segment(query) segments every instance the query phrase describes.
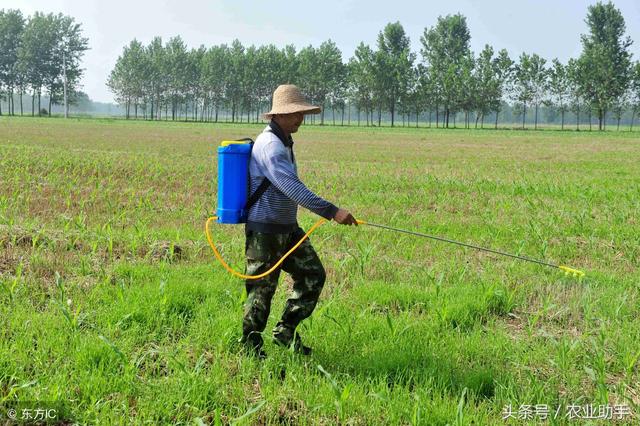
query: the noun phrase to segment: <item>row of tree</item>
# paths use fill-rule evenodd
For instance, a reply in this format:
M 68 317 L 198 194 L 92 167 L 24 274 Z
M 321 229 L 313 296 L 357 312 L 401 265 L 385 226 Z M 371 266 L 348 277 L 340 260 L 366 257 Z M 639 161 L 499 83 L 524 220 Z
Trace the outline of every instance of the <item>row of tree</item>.
M 363 114 L 367 124 L 380 123 L 383 113 L 389 113 L 392 127 L 399 113 L 405 118 L 415 117 L 416 126 L 421 115 L 428 114 L 430 124 L 434 114 L 436 124 L 448 127 L 457 114 L 463 113 L 465 126 L 469 127 L 473 119 L 482 126 L 486 117 L 493 114 L 497 125 L 499 112 L 507 101 L 517 107 L 524 128 L 528 110 L 533 108 L 536 128 L 540 105 L 553 105 L 560 113 L 563 128 L 565 111 L 573 111 L 579 126 L 580 113 L 597 117 L 600 129 L 604 128 L 608 114 L 612 113 L 619 122 L 625 110 L 631 111 L 632 122 L 640 106 L 640 64 L 631 62 L 631 39 L 625 36 L 625 23 L 622 14 L 610 3 L 597 3 L 589 8 L 586 21 L 590 32 L 581 38 L 583 50 L 579 58 L 569 60 L 565 65 L 556 59 L 549 63 L 539 55 L 524 53 L 514 61 L 505 50 L 496 51 L 488 45 L 476 56 L 470 49 L 470 34 L 465 17 L 459 14 L 439 17 L 434 27 L 425 29 L 421 38 L 420 61 L 410 49 L 410 42 L 400 22 L 390 23 L 379 33 L 375 50 L 361 42 L 346 64 L 335 42 L 327 41 L 317 47 L 309 46 L 297 51 L 292 45 L 279 49 L 273 45 L 244 47 L 237 39 L 229 45 L 188 49 L 180 37 L 171 38 L 167 43 L 156 37 L 147 47 L 135 40 L 125 47 L 109 77 L 108 84 L 119 102 L 126 106 L 127 117 L 141 115 L 150 119 L 187 117 L 193 120 L 217 121 L 222 110 L 229 113 L 231 121 L 258 120 L 261 112 L 269 109 L 271 92 L 282 82 L 294 82 L 300 86 L 311 101 L 324 107 L 320 121 L 324 122 L 324 110 L 328 107 L 344 121 L 345 111 L 357 110 L 358 122 Z
M 71 17 L 60 14 L 45 14 L 37 12 L 32 16 L 25 18 L 20 10 L 8 10 L 0 9 L 0 99 L 7 97 L 8 114 L 15 114 L 14 94 L 19 95 L 20 113 L 24 114 L 22 98 L 25 93 L 31 93 L 31 115 L 36 113 L 35 102 L 37 98 L 38 103 L 37 114 L 41 111 L 41 98 L 44 91 L 49 97 L 49 111 L 52 104 L 59 104 L 63 101 L 65 84 L 71 96 L 75 93 L 83 71 L 80 65 L 81 58 L 88 47 L 88 40 L 82 36 L 81 26 Z M 2 110 L 0 105 L 0 116 Z

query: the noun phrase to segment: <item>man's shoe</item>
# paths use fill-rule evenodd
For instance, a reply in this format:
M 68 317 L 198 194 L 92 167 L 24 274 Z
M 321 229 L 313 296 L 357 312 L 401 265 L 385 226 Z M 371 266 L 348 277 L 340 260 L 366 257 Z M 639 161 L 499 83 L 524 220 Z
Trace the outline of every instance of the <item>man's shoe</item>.
M 260 360 L 264 360 L 267 356 L 266 352 L 262 348 L 262 339 L 257 340 L 255 339 L 250 339 L 243 336 L 240 340 L 244 352 L 250 356 L 254 356 Z
M 289 349 L 293 346 L 293 351 L 296 353 L 307 356 L 312 354 L 312 348 L 304 345 L 301 338 L 296 332 L 293 341 L 294 342 L 282 340 L 281 336 L 275 334 L 273 338 L 274 341 L 277 345 L 285 347 Z
M 243 350 L 247 355 L 256 357 L 257 359 L 262 360 L 266 359 L 267 358 L 267 354 L 266 353 L 262 348 L 258 348 L 254 346 L 247 344 L 243 344 Z
M 312 348 L 304 345 L 299 337 L 295 340 L 294 347 L 294 351 L 299 354 L 307 356 L 311 355 L 312 351 Z

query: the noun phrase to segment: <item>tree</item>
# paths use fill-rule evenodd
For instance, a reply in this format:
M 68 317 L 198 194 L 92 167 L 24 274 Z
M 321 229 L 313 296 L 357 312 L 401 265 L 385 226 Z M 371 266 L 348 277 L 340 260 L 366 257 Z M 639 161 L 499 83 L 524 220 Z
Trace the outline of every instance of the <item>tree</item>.
M 76 87 L 79 82 L 83 72 L 80 63 L 85 51 L 88 50 L 88 39 L 82 36 L 81 24 L 75 22 L 74 18 L 59 14 L 53 18 L 53 25 L 56 31 L 54 59 L 51 69 L 52 73 L 48 76 L 49 88 L 49 112 L 52 104 L 59 104 L 60 97 L 58 92 L 62 90 L 64 94 L 76 92 Z M 68 110 L 68 103 L 65 99 L 65 117 L 67 116 Z
M 180 36 L 175 36 L 168 41 L 165 47 L 168 78 L 168 89 L 173 120 L 179 119 L 182 107 L 187 95 L 189 86 L 189 56 L 186 45 Z
M 428 82 L 426 78 L 426 71 L 421 63 L 413 68 L 410 80 L 410 84 L 406 102 L 407 106 L 406 108 L 408 114 L 411 112 L 415 113 L 416 129 L 419 125 L 419 120 L 420 114 L 424 111 L 428 104 L 426 95 L 428 86 Z
M 131 114 L 130 108 L 132 104 L 134 107 L 134 112 L 136 119 L 139 104 L 144 95 L 145 67 L 145 52 L 141 43 L 135 39 L 123 49 L 123 53 L 118 57 L 115 67 L 111 72 L 108 80 L 107 85 L 116 96 L 116 100 L 120 103 L 125 105 L 125 112 L 127 120 Z
M 567 68 L 557 59 L 552 60 L 552 67 L 549 72 L 549 82 L 550 104 L 558 108 L 561 115 L 561 129 L 564 130 L 565 114 L 567 107 L 567 103 L 570 97 L 570 92 L 569 87 L 570 81 Z
M 259 47 L 257 53 L 257 67 L 258 75 L 257 86 L 255 89 L 257 97 L 256 120 L 258 120 L 261 108 L 270 108 L 272 93 L 277 86 L 285 82 L 286 65 L 286 50 L 279 50 L 275 45 L 272 44 Z
M 611 109 L 616 120 L 617 126 L 616 130 L 620 130 L 620 123 L 623 115 L 626 109 L 630 107 L 631 89 L 629 85 L 626 91 L 620 96 L 614 99 L 611 105 Z
M 325 105 L 331 92 L 337 83 L 337 81 L 344 74 L 342 70 L 342 54 L 333 41 L 330 40 L 322 43 L 317 49 L 310 45 L 302 49 L 298 55 L 298 68 L 299 84 L 301 88 L 309 98 L 312 103 L 322 106 L 321 120 L 321 124 L 324 124 Z
M 342 53 L 336 44 L 332 40 L 328 40 L 319 45 L 321 46 L 316 50 L 316 58 L 318 67 L 315 73 L 316 82 L 315 87 L 315 99 L 322 107 L 322 112 L 320 116 L 320 123 L 324 124 L 325 103 L 331 99 L 331 94 L 336 94 L 340 92 L 340 86 L 344 76 L 344 66 L 342 62 Z
M 525 129 L 526 114 L 527 104 L 532 100 L 533 96 L 530 77 L 531 58 L 528 54 L 524 53 L 519 57 L 519 62 L 515 67 L 514 99 L 521 104 L 522 120 L 522 129 Z
M 283 69 L 282 80 L 279 84 L 283 83 L 294 84 L 299 81 L 299 58 L 296 51 L 295 46 L 291 45 L 287 45 L 284 49 L 284 61 L 282 65 Z
M 633 68 L 632 74 L 632 78 L 630 88 L 630 93 L 631 119 L 630 130 L 633 130 L 634 117 L 640 110 L 640 62 L 636 62 Z
M 206 51 L 205 47 L 202 45 L 197 49 L 192 49 L 188 52 L 187 59 L 185 79 L 185 84 L 187 88 L 186 112 L 184 116 L 188 116 L 188 106 L 191 102 L 191 107 L 192 117 L 194 121 L 198 121 L 199 104 L 203 94 L 202 62 Z M 200 109 L 200 113 L 202 113 L 202 109 Z
M 46 15 L 37 11 L 27 22 L 18 51 L 19 68 L 25 73 L 25 80 L 32 90 L 32 103 L 31 114 L 35 116 L 35 100 L 37 95 L 38 103 L 38 115 L 40 115 L 42 110 L 41 105 L 41 98 L 42 90 L 52 73 L 51 69 L 56 49 L 56 30 L 53 24 L 52 14 Z
M 460 85 L 457 96 L 459 107 L 464 112 L 465 128 L 469 128 L 470 115 L 471 111 L 475 109 L 478 101 L 477 96 L 478 94 L 477 81 L 474 76 L 475 60 L 472 52 L 470 52 L 468 57 L 466 57 L 462 63 L 460 79 Z
M 219 113 L 220 109 L 223 105 L 224 98 L 227 88 L 227 84 L 230 78 L 229 73 L 229 48 L 225 45 L 211 47 L 206 53 L 203 59 L 203 72 L 205 89 L 208 100 L 207 102 L 212 105 L 213 109 L 215 123 L 218 122 Z
M 245 50 L 243 73 L 241 79 L 241 104 L 247 114 L 247 122 L 250 121 L 251 112 L 254 106 L 257 102 L 258 95 L 255 90 L 260 83 L 260 74 L 258 52 L 256 47 L 252 45 Z M 242 117 L 240 121 L 242 122 Z
M 532 90 L 532 100 L 535 106 L 535 112 L 534 129 L 537 129 L 539 107 L 546 95 L 548 88 L 548 71 L 545 66 L 546 60 L 538 55 L 536 54 L 532 54 L 530 62 L 531 66 L 529 70 Z
M 229 51 L 229 65 L 228 70 L 229 74 L 229 78 L 227 82 L 227 89 L 226 98 L 231 107 L 232 122 L 235 122 L 236 115 L 240 105 L 241 104 L 243 83 L 242 79 L 244 75 L 245 59 L 245 49 L 238 39 L 233 41 Z
M 490 103 L 495 84 L 495 71 L 493 61 L 494 52 L 492 46 L 486 45 L 476 60 L 473 76 L 476 90 L 475 97 L 475 101 L 476 117 L 475 126 L 476 128 L 481 117 L 484 122 L 484 116 L 491 111 Z
M 526 112 L 528 103 L 533 103 L 535 106 L 535 127 L 537 130 L 538 112 L 539 106 L 543 99 L 547 88 L 547 71 L 545 67 L 546 60 L 536 54 L 529 55 L 524 52 L 520 57 L 519 62 L 516 66 L 515 75 L 515 99 L 522 104 L 522 128 L 525 129 Z
M 619 10 L 611 3 L 604 4 L 600 2 L 589 7 L 586 22 L 589 28 L 589 34 L 581 36 L 583 50 L 579 60 L 580 64 L 579 68 L 582 72 L 580 82 L 584 96 L 598 116 L 599 130 L 604 130 L 606 114 L 614 101 L 625 93 L 629 80 L 631 68 L 631 55 L 629 51 L 632 41 L 629 37 L 624 38 L 625 28 L 624 18 Z
M 382 99 L 391 115 L 391 126 L 394 127 L 395 114 L 398 103 L 404 98 L 406 98 L 411 81 L 415 56 L 410 50 L 410 41 L 401 24 L 398 22 L 387 24 L 383 30 L 378 34 L 377 44 L 380 64 L 382 68 L 379 74 L 382 80 L 380 85 L 383 89 L 381 95 Z
M 14 91 L 19 83 L 19 76 L 20 72 L 18 62 L 18 52 L 24 29 L 25 23 L 22 13 L 18 10 L 9 10 L 5 12 L 3 8 L 0 12 L 0 99 L 1 101 L 3 88 L 6 90 L 8 109 L 8 114 L 12 115 L 15 114 L 13 102 L 13 97 Z M 0 105 L 0 115 L 3 113 Z
M 169 82 L 166 70 L 166 54 L 161 37 L 155 37 L 144 50 L 145 62 L 146 68 L 144 82 L 144 90 L 150 104 L 150 120 L 160 119 L 162 105 Z
M 361 109 L 365 111 L 368 126 L 369 122 L 369 117 L 373 107 L 374 75 L 374 53 L 370 47 L 361 42 L 357 47 L 352 58 L 348 62 L 348 90 L 349 96 L 356 107 L 358 114 L 358 125 L 360 125 L 360 115 Z
M 62 15 L 46 14 L 36 12 L 29 20 L 25 27 L 17 52 L 18 63 L 17 68 L 17 75 L 22 74 L 23 78 L 19 83 L 22 92 L 27 84 L 32 88 L 32 115 L 34 115 L 36 94 L 38 98 L 38 108 L 39 114 L 43 111 L 41 107 L 41 98 L 42 90 L 47 89 L 49 96 L 49 113 L 53 104 L 60 103 L 61 95 L 65 89 L 70 93 L 74 93 L 83 71 L 80 65 L 81 58 L 88 47 L 88 40 L 81 35 L 81 26 L 71 17 Z
M 570 59 L 566 67 L 566 71 L 568 83 L 568 89 L 570 101 L 570 107 L 576 118 L 576 131 L 580 131 L 580 112 L 582 108 L 583 100 L 583 93 L 582 95 L 583 85 L 581 79 L 584 73 L 581 71 L 579 62 L 574 59 Z
M 470 56 L 470 36 L 465 17 L 459 14 L 438 18 L 437 24 L 431 29 L 425 28 L 421 41 L 422 47 L 421 52 L 425 64 L 430 71 L 432 81 L 439 86 L 439 98 L 444 110 L 444 125 L 448 128 L 451 112 L 455 113 L 459 107 L 462 88 L 463 71 L 466 62 Z
M 514 61 L 510 58 L 505 48 L 499 51 L 494 63 L 495 78 L 497 83 L 495 97 L 492 101 L 494 108 L 492 109 L 495 113 L 495 127 L 497 130 L 498 124 L 498 117 L 503 105 L 503 100 L 510 97 L 513 92 L 514 82 Z

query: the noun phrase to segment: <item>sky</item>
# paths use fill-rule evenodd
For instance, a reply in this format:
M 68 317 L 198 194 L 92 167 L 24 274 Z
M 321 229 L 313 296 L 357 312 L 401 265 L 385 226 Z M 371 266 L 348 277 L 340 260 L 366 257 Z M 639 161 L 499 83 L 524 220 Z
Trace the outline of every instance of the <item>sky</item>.
M 581 51 L 580 36 L 588 31 L 584 20 L 589 6 L 594 0 L 454 0 L 440 1 L 326 0 L 313 2 L 274 0 L 267 1 L 219 0 L 137 0 L 0 0 L 0 9 L 19 9 L 27 16 L 37 11 L 59 13 L 72 16 L 81 24 L 90 46 L 83 59 L 85 73 L 81 85 L 91 99 L 102 102 L 113 102 L 113 95 L 106 86 L 107 78 L 124 46 L 135 38 L 147 45 L 156 35 L 166 40 L 179 34 L 189 47 L 209 46 L 231 42 L 237 38 L 245 45 L 275 44 L 279 48 L 291 43 L 299 49 L 310 44 L 316 46 L 330 38 L 341 49 L 345 63 L 361 41 L 375 48 L 377 35 L 387 23 L 400 21 L 411 41 L 413 52 L 420 53 L 420 37 L 426 28 L 434 26 L 439 16 L 460 13 L 466 16 L 471 35 L 471 49 L 477 53 L 488 43 L 498 50 L 505 47 L 514 59 L 523 52 L 539 54 L 548 60 L 557 58 L 564 62 L 570 58 L 579 56 Z M 627 34 L 635 41 L 631 49 L 634 60 L 640 60 L 640 0 L 613 0 L 614 5 L 622 11 L 627 27 Z

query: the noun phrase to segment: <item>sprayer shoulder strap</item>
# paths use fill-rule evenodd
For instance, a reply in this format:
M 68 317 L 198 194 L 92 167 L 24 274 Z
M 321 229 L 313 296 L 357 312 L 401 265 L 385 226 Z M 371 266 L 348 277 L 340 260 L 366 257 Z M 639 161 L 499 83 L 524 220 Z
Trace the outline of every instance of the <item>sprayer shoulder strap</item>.
M 245 210 L 249 210 L 258 200 L 261 197 L 271 184 L 270 180 L 265 177 L 264 178 L 254 193 L 250 195 L 244 208 Z M 251 138 L 246 138 L 242 140 L 250 141 L 252 147 L 255 142 Z M 250 175 L 247 183 L 250 185 Z
M 271 184 L 268 178 L 265 177 L 256 190 L 249 198 L 245 206 L 245 211 L 251 208 L 265 192 Z

